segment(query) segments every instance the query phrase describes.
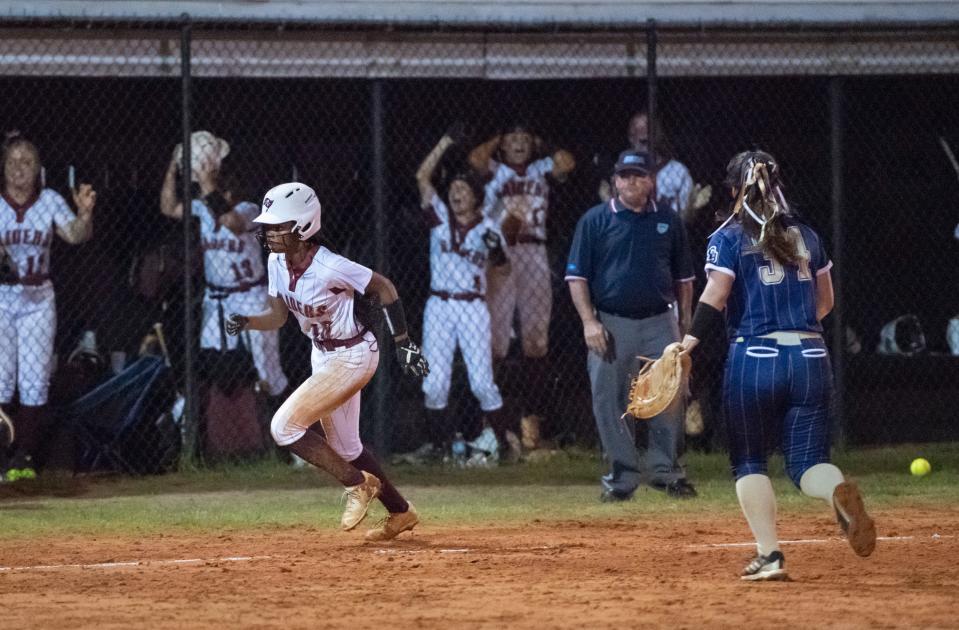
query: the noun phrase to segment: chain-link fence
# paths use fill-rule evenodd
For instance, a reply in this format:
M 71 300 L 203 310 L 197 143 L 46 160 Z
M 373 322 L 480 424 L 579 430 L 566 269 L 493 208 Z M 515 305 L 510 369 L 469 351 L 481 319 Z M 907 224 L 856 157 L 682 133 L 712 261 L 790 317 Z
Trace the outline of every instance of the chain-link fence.
M 582 329 L 563 276 L 577 219 L 609 196 L 609 175 L 619 150 L 647 145 L 659 159 L 658 204 L 683 216 L 701 291 L 705 242 L 730 199 L 723 182 L 726 161 L 739 150 L 762 147 L 779 158 L 790 201 L 825 238 L 834 263 L 837 310 L 826 322 L 839 384 L 837 425 L 851 444 L 957 438 L 952 412 L 959 407 L 959 332 L 956 273 L 958 168 L 946 153 L 959 149 L 959 53 L 952 28 L 820 32 L 780 25 L 762 31 L 650 29 L 644 32 L 354 32 L 301 25 L 281 29 L 199 24 L 19 24 L 4 27 L 0 55 L 3 127 L 7 134 L 0 230 L 16 277 L 0 287 L 2 386 L 0 401 L 18 419 L 20 451 L 80 468 L 155 472 L 174 466 L 182 447 L 207 461 L 272 453 L 268 421 L 287 393 L 309 375 L 311 346 L 292 318 L 276 333 L 224 334 L 229 313 L 255 313 L 267 307 L 265 258 L 251 222 L 266 189 L 284 181 L 302 181 L 315 188 L 323 204 L 323 236 L 328 247 L 391 278 L 405 302 L 413 339 L 422 341 L 434 372 L 424 386 L 401 375 L 381 330 L 382 361 L 364 397 L 362 435 L 382 451 L 401 452 L 483 436 L 484 426 L 515 432 L 529 447 L 596 443 Z M 724 346 L 718 338 L 695 366 L 690 444 L 704 449 L 722 448 L 718 401 Z M 489 228 L 506 243 L 508 266 L 496 265 L 489 251 Z

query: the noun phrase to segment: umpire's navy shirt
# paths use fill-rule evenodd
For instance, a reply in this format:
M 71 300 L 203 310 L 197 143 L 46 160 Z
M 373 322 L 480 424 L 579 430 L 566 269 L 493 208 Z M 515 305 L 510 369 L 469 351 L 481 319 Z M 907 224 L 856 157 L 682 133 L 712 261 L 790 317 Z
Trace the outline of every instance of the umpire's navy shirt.
M 586 212 L 578 222 L 573 239 L 566 269 L 565 280 L 587 280 L 592 301 L 598 310 L 620 316 L 640 319 L 664 312 L 676 300 L 674 282 L 692 281 L 695 277 L 690 257 L 685 229 L 677 213 L 668 208 L 659 209 L 652 200 L 642 213 L 635 212 L 613 199 Z

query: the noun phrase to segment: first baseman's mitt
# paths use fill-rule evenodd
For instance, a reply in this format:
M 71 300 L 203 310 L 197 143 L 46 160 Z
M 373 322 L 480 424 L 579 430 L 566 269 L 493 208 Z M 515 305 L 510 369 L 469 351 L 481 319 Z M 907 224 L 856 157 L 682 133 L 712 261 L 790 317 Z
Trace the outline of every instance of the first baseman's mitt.
M 632 381 L 625 415 L 629 415 L 639 419 L 649 419 L 659 414 L 669 407 L 677 397 L 685 392 L 688 375 L 691 367 L 691 361 L 688 354 L 682 354 L 682 345 L 677 342 L 668 345 L 660 358 L 655 360 L 639 357 L 647 362 Z

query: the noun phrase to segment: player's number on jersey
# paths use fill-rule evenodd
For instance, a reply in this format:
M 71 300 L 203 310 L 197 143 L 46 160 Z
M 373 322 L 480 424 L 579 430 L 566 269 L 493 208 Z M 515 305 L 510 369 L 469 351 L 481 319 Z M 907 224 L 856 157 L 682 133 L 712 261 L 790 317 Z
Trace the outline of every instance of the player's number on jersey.
M 321 342 L 332 338 L 332 320 L 327 320 L 312 324 L 311 327 L 311 331 L 314 344 L 318 349 L 322 349 Z
M 800 281 L 809 281 L 812 277 L 809 264 L 810 258 L 810 253 L 805 243 L 800 229 L 794 225 L 787 229 L 787 237 L 795 244 L 799 256 L 798 271 L 797 275 Z M 766 285 L 776 285 L 782 282 L 785 277 L 785 270 L 782 264 L 771 258 L 765 256 L 766 264 L 758 267 L 761 282 Z
M 252 278 L 254 275 L 254 271 L 251 262 L 248 260 L 243 260 L 239 266 L 235 263 L 231 263 L 230 267 L 234 274 L 237 282 L 241 281 L 245 278 Z
M 30 256 L 26 258 L 27 266 L 26 275 L 31 276 L 44 273 L 44 256 L 42 255 L 36 257 Z

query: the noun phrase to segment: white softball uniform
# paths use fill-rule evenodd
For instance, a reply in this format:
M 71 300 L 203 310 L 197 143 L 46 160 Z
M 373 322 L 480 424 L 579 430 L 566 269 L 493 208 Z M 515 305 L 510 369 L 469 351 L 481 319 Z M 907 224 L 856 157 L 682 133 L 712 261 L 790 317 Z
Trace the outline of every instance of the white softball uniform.
M 546 223 L 548 211 L 549 184 L 545 176 L 553 170 L 554 164 L 551 156 L 533 162 L 522 169 L 491 161 L 492 180 L 486 185 L 484 214 L 501 225 L 508 213 L 524 219 L 524 226 L 511 250 L 512 273 L 504 278 L 490 278 L 488 302 L 491 319 L 493 357 L 504 358 L 508 352 L 514 313 L 518 307 L 521 339 L 524 355 L 535 358 L 545 356 L 548 346 L 548 333 L 552 302 L 552 284 L 546 247 Z
M 278 395 L 288 387 L 288 380 L 280 364 L 278 331 L 246 331 L 239 337 L 226 335 L 224 326 L 226 318 L 232 313 L 247 315 L 263 312 L 268 306 L 266 285 L 267 281 L 259 244 L 255 237 L 255 228 L 252 219 L 259 214 L 259 207 L 249 202 L 240 202 L 233 210 L 244 219 L 246 231 L 238 235 L 218 224 L 217 219 L 202 200 L 192 200 L 191 213 L 199 219 L 201 240 L 204 254 L 204 271 L 206 286 L 203 302 L 203 317 L 200 339 L 201 347 L 222 350 L 236 349 L 240 338 L 251 354 L 260 380 L 266 383 L 269 395 Z
M 671 159 L 657 171 L 656 190 L 656 201 L 662 207 L 669 207 L 675 212 L 679 213 L 689 204 L 694 184 L 687 167 L 675 159 Z
M 301 330 L 314 343 L 311 355 L 312 374 L 279 408 L 271 423 L 271 434 L 278 445 L 283 446 L 296 442 L 317 420 L 321 422 L 328 441 L 335 452 L 348 461 L 354 460 L 362 453 L 363 447 L 359 434 L 360 392 L 376 371 L 379 353 L 373 333 L 365 330 L 354 320 L 354 296 L 356 292 L 364 293 L 372 277 L 371 270 L 334 253 L 320 246 L 302 272 L 288 269 L 285 254 L 271 254 L 267 263 L 269 295 L 282 299 L 299 323 Z
M 0 403 L 9 403 L 18 387 L 21 404 L 37 406 L 47 403 L 56 329 L 56 315 L 54 289 L 50 279 L 50 248 L 56 228 L 64 229 L 77 218 L 59 193 L 45 188 L 38 197 L 21 206 L 4 196 L 0 200 L 0 240 L 16 267 L 20 283 L 0 285 Z
M 495 411 L 503 406 L 501 394 L 493 379 L 491 347 L 490 316 L 485 302 L 487 249 L 482 236 L 488 230 L 497 233 L 506 248 L 502 235 L 492 220 L 485 218 L 468 225 L 459 225 L 443 201 L 434 194 L 429 210 L 434 224 L 430 234 L 431 295 L 425 306 L 424 323 L 423 354 L 431 368 L 423 383 L 426 408 L 437 410 L 447 408 L 455 349 L 459 346 L 466 364 L 470 387 L 483 411 Z

